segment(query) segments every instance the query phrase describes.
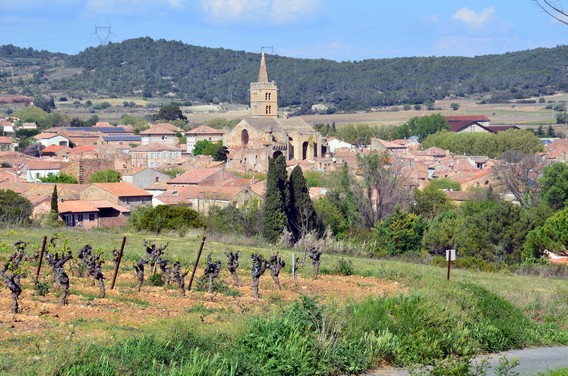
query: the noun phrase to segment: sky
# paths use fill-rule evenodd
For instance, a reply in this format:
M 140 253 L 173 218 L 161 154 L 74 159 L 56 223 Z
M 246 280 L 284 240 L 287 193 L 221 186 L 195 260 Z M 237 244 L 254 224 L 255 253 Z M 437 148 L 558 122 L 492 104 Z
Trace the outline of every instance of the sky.
M 64 53 L 75 54 L 89 47 L 95 47 L 109 40 L 114 43 L 128 39 L 148 36 L 154 39 L 178 40 L 191 45 L 257 52 L 263 51 L 289 57 L 330 59 L 341 61 L 417 56 L 475 56 L 562 45 L 568 41 L 568 26 L 555 20 L 541 10 L 533 0 L 409 0 L 403 1 L 381 0 L 84 0 L 0 0 L 0 45 L 6 44 Z M 552 0 L 563 3 L 568 10 L 568 0 Z

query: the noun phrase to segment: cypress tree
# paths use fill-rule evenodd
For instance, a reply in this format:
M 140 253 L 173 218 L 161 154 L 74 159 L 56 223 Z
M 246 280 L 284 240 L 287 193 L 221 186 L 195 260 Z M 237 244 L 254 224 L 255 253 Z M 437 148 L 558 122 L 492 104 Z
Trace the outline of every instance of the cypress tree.
M 54 189 L 52 194 L 51 203 L 51 212 L 54 213 L 58 213 L 58 198 L 57 187 L 55 184 Z
M 269 167 L 267 177 L 267 186 L 263 209 L 262 226 L 262 233 L 263 237 L 272 242 L 276 242 L 287 225 L 286 210 L 285 212 L 287 197 L 286 187 L 287 185 L 286 179 L 287 175 L 286 170 L 286 162 L 284 156 L 279 156 L 276 160 L 272 159 L 269 160 Z
M 291 173 L 289 182 L 288 207 L 287 215 L 290 230 L 293 235 L 293 241 L 296 242 L 304 235 L 313 230 L 317 230 L 317 219 L 316 214 L 301 167 L 298 164 Z

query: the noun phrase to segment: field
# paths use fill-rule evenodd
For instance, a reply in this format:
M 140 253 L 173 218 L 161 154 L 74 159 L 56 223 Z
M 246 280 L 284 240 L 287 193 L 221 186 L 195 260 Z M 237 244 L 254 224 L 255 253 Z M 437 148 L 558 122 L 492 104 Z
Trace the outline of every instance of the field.
M 568 100 L 568 94 L 558 94 L 545 97 L 546 103 L 535 103 L 477 104 L 474 99 L 457 99 L 436 101 L 434 105 L 438 110 L 429 111 L 425 110 L 402 110 L 402 106 L 397 106 L 396 112 L 389 108 L 376 109 L 372 111 L 350 113 L 346 114 L 314 115 L 304 115 L 303 119 L 312 124 L 317 123 L 336 123 L 336 125 L 364 123 L 371 125 L 401 125 L 416 116 L 424 116 L 434 113 L 441 113 L 445 115 L 485 115 L 490 119 L 492 125 L 516 125 L 522 127 L 534 127 L 542 124 L 547 125 L 556 123 L 554 111 L 545 108 L 549 103 Z M 175 99 L 128 97 L 121 98 L 101 98 L 91 100 L 95 105 L 104 102 L 108 102 L 113 106 L 104 110 L 95 110 L 83 107 L 75 108 L 73 105 L 74 99 L 64 102 L 56 101 L 56 111 L 64 112 L 71 118 L 76 117 L 85 120 L 94 115 L 99 116 L 100 120 L 118 124 L 122 115 L 127 114 L 138 116 L 149 116 L 156 113 L 159 106 Z M 223 103 L 219 105 L 205 105 L 185 106 L 181 107 L 189 122 L 190 126 L 197 126 L 217 118 L 224 118 L 228 120 L 238 119 L 248 115 L 247 106 Z M 0 111 L 4 112 L 8 107 L 15 111 L 21 109 L 22 105 L 0 105 Z M 123 107 L 123 102 L 133 102 L 140 106 L 135 108 Z M 459 111 L 451 111 L 450 103 L 458 103 L 460 107 Z M 538 97 L 532 99 L 538 102 Z M 287 112 L 287 108 L 280 111 Z
M 67 230 L 62 233 L 70 239 L 70 249 L 76 252 L 85 242 L 108 251 L 119 246 L 123 236 L 127 237 L 124 257 L 115 289 L 110 291 L 111 261 L 105 267 L 107 298 L 100 299 L 91 279 L 78 277 L 79 260 L 73 260 L 66 266 L 71 278 L 71 293 L 68 306 L 58 307 L 58 293 L 52 283 L 48 267 L 44 264 L 40 279 L 49 283 L 49 294 L 41 297 L 34 292 L 31 273 L 36 264 L 29 264 L 21 299 L 23 313 L 13 316 L 9 313 L 10 302 L 9 291 L 2 288 L 0 295 L 0 371 L 14 374 L 27 373 L 29 369 L 44 375 L 54 372 L 52 368 L 36 368 L 44 362 L 54 368 L 54 363 L 47 360 L 82 354 L 88 344 L 110 346 L 133 337 L 170 333 L 171 328 L 181 325 L 204 336 L 231 338 L 241 335 L 253 317 L 270 317 L 277 312 L 281 312 L 303 296 L 315 297 L 324 304 L 348 309 L 365 304 L 366 299 L 392 300 L 401 305 L 409 299 L 423 299 L 438 314 L 426 313 L 431 326 L 456 318 L 462 327 L 470 321 L 468 308 L 457 308 L 462 305 L 475 307 L 474 303 L 464 303 L 472 284 L 481 287 L 512 305 L 539 327 L 530 330 L 540 333 L 537 337 L 525 340 L 524 344 L 548 344 L 568 341 L 568 289 L 564 280 L 517 276 L 510 273 L 489 274 L 464 270 L 453 270 L 451 283 L 447 281 L 445 268 L 387 260 L 368 259 L 342 256 L 341 261 L 351 263 L 354 275 L 339 275 L 339 256 L 324 254 L 322 258 L 321 277 L 312 281 L 309 261 L 301 270 L 296 288 L 290 274 L 291 249 L 279 251 L 288 264 L 281 274 L 282 291 L 276 290 L 268 272 L 261 278 L 260 299 L 252 297 L 250 270 L 250 254 L 258 251 L 267 258 L 274 249 L 229 245 L 207 241 L 196 277 L 203 275 L 204 259 L 209 253 L 226 264 L 225 249 L 240 250 L 240 286 L 233 288 L 229 273 L 223 267 L 218 291 L 212 294 L 196 288 L 198 283 L 194 281 L 192 291 L 182 298 L 174 286 L 163 287 L 149 286 L 146 281 L 140 293 L 135 292 L 135 275 L 132 265 L 144 252 L 143 239 L 155 240 L 158 245 L 169 242 L 165 258 L 180 261 L 185 268 L 191 266 L 195 260 L 202 233 L 160 236 L 113 232 Z M 32 229 L 24 232 L 17 230 L 0 231 L 0 239 L 8 244 L 21 239 L 29 243 L 28 252 L 37 249 L 43 237 L 53 235 L 44 230 Z M 0 257 L 3 262 L 9 255 L 6 251 Z

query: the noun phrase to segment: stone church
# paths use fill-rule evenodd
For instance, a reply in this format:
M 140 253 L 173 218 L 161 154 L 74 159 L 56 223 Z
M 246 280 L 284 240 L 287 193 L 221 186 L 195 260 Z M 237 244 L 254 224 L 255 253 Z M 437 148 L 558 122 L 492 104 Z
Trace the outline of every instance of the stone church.
M 327 152 L 326 140 L 309 124 L 298 117 L 278 116 L 278 89 L 275 81 L 269 82 L 264 53 L 262 53 L 258 81 L 250 83 L 250 116 L 244 118 L 224 139 L 224 145 L 230 149 L 228 168 L 238 170 L 264 172 L 268 170 L 268 160 L 283 155 L 287 161 L 299 161 L 321 157 Z

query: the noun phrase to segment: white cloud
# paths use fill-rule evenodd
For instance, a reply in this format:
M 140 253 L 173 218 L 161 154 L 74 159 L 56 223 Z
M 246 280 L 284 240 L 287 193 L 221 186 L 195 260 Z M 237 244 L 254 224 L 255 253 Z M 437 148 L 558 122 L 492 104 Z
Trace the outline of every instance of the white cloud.
M 227 20 L 231 21 L 236 20 L 241 20 L 245 21 L 259 17 L 267 10 L 267 0 L 201 0 L 201 6 L 210 17 L 216 20 Z
M 491 20 L 496 9 L 492 7 L 483 9 L 482 11 L 478 13 L 466 7 L 460 9 L 451 16 L 455 20 L 463 22 L 469 26 L 474 27 L 479 27 L 485 24 Z
M 185 4 L 185 0 L 87 0 L 85 7 L 87 12 L 98 14 L 133 14 L 145 11 L 149 8 L 164 7 L 175 9 L 181 9 Z
M 211 19 L 218 22 L 222 21 L 226 22 L 239 23 L 251 21 L 256 21 L 260 22 L 265 21 L 279 23 L 296 23 L 312 17 L 321 7 L 321 0 L 201 0 L 200 3 L 202 8 Z
M 283 23 L 294 22 L 310 17 L 321 9 L 321 5 L 320 0 L 273 0 L 270 11 L 271 13 L 271 17 L 274 21 Z

